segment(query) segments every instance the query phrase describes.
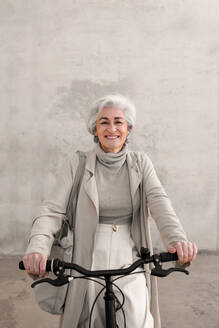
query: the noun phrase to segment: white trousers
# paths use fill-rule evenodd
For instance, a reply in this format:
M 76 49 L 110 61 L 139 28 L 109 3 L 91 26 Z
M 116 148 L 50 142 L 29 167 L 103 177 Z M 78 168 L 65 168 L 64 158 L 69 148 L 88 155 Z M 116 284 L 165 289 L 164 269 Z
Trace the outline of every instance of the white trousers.
M 96 231 L 93 255 L 92 270 L 117 269 L 126 267 L 133 263 L 136 259 L 137 251 L 136 249 L 130 233 L 130 226 L 126 225 L 120 225 L 114 226 L 107 224 L 99 224 Z M 154 328 L 153 318 L 150 312 L 148 292 L 144 273 L 138 273 L 136 274 L 130 275 L 114 281 L 123 292 L 125 297 L 125 301 L 123 308 L 126 319 L 126 328 Z M 105 307 L 103 297 L 105 293 L 105 289 L 100 296 L 94 308 L 91 327 L 94 328 L 101 328 L 105 327 Z M 96 296 L 102 287 L 97 283 L 89 281 L 88 292 L 89 313 L 90 313 L 92 305 Z M 116 313 L 116 320 L 119 328 L 124 328 L 124 320 L 121 308 Z M 116 296 L 122 304 L 122 296 L 118 289 L 114 286 L 114 291 Z M 143 270 L 142 268 L 138 268 L 135 272 Z

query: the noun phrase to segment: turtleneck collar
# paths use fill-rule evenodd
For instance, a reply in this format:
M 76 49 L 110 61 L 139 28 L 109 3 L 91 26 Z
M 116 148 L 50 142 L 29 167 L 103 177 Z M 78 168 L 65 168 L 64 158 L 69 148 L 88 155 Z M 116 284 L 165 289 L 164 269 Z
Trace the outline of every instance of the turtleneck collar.
M 101 164 L 107 167 L 112 168 L 121 168 L 124 163 L 126 159 L 127 151 L 128 153 L 128 148 L 127 144 L 125 144 L 121 151 L 117 153 L 108 153 L 104 152 L 99 143 L 96 146 L 96 152 L 98 160 Z

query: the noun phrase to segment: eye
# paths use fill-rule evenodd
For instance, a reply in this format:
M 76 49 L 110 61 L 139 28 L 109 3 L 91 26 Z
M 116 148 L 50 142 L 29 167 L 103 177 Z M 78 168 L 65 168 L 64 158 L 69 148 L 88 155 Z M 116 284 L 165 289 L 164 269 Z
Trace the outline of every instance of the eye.
M 100 123 L 101 125 L 105 125 L 109 123 L 106 121 Z
M 116 121 L 115 124 L 119 124 L 120 125 L 124 123 L 121 121 Z

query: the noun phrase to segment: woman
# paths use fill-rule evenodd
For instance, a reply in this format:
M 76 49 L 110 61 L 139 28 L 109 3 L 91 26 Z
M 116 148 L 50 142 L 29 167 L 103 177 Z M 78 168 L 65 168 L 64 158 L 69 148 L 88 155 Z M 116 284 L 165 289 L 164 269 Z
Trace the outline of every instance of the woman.
M 91 269 L 116 268 L 123 267 L 133 262 L 142 245 L 148 246 L 152 250 L 151 239 L 148 220 L 148 207 L 157 225 L 166 248 L 172 253 L 177 252 L 181 264 L 194 261 L 197 253 L 197 248 L 195 244 L 187 240 L 185 233 L 157 176 L 150 160 L 145 153 L 128 151 L 127 139 L 135 123 L 136 114 L 134 105 L 125 97 L 118 95 L 110 95 L 98 100 L 91 110 L 88 120 L 88 129 L 97 144 L 93 150 L 87 153 L 86 166 L 78 198 L 76 216 L 74 262 Z M 43 276 L 45 275 L 45 265 L 54 239 L 54 235 L 60 228 L 63 215 L 65 211 L 78 163 L 78 156 L 74 153 L 59 178 L 50 199 L 41 208 L 39 215 L 35 218 L 27 251 L 23 259 L 27 273 Z M 160 322 L 157 298 L 156 282 L 155 278 L 142 274 L 133 275 L 117 281 L 125 293 L 126 300 L 124 308 L 128 327 L 145 328 L 160 328 Z M 69 288 L 61 324 L 63 328 L 87 327 L 87 314 L 98 290 L 93 284 L 82 280 L 77 280 L 77 283 L 71 284 Z M 104 327 L 103 303 L 99 301 L 94 314 L 92 328 L 100 328 Z M 122 314 L 118 312 L 117 319 L 119 326 L 122 326 Z

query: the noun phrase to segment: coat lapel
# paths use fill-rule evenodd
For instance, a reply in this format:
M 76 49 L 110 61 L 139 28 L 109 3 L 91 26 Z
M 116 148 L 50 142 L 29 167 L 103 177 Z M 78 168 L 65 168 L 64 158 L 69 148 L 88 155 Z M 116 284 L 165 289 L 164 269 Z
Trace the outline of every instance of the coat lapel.
M 127 159 L 129 174 L 130 183 L 131 195 L 133 203 L 134 205 L 135 203 L 135 196 L 139 186 L 142 180 L 142 174 L 139 167 L 137 158 L 134 154 L 134 153 L 129 152 L 127 155 Z
M 96 154 L 95 150 L 92 150 L 92 151 L 88 153 L 88 156 L 86 162 L 84 179 L 84 188 L 88 196 L 94 205 L 96 210 L 97 216 L 99 216 L 99 203 L 98 194 L 95 177 Z

